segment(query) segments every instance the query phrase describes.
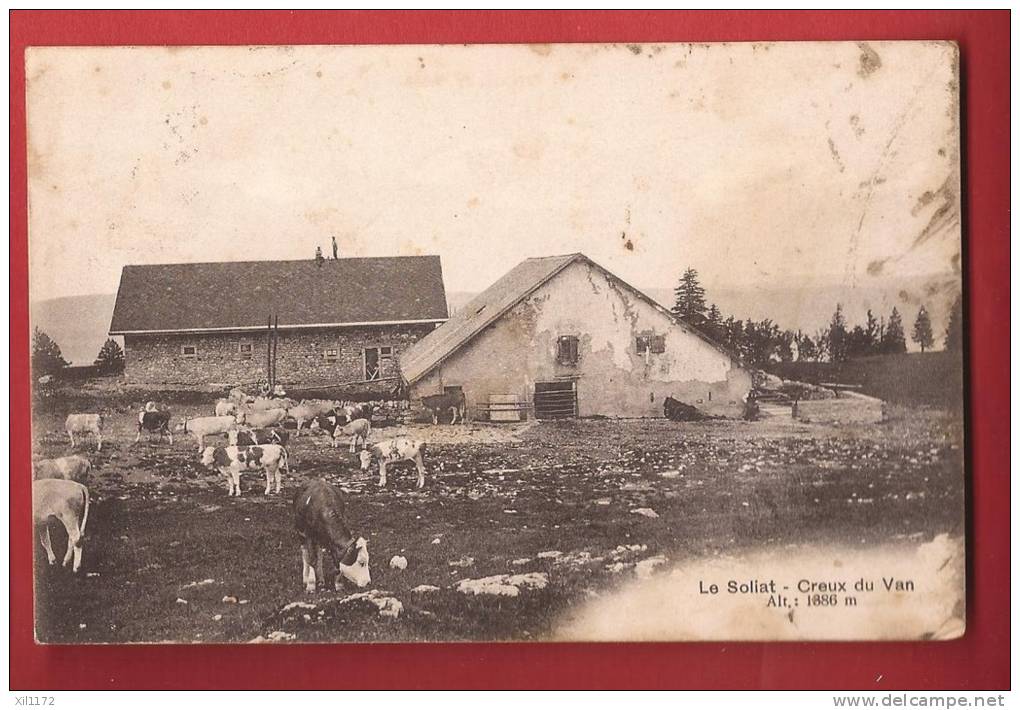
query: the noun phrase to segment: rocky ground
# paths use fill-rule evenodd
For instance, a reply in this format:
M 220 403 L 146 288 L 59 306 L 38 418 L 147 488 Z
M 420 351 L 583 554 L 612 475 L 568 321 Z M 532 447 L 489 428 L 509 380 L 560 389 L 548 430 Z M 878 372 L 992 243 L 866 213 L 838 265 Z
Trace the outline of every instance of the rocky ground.
M 104 411 L 112 429 L 101 453 L 84 446 L 95 466 L 83 569 L 78 576 L 37 563 L 37 636 L 43 642 L 158 642 L 520 640 L 549 638 L 569 611 L 629 580 L 651 576 L 680 561 L 788 544 L 885 544 L 901 540 L 926 540 L 941 532 L 963 533 L 962 423 L 935 409 L 894 410 L 886 423 L 837 427 L 802 424 L 780 417 L 757 422 L 713 421 L 683 424 L 661 420 L 581 420 L 518 425 L 414 426 L 373 430 L 373 440 L 403 432 L 427 441 L 427 487 L 415 491 L 412 468 L 398 468 L 382 491 L 346 450 L 330 449 L 323 436 L 303 436 L 289 445 L 291 470 L 281 495 L 263 496 L 264 479 L 253 473 L 242 478 L 242 498 L 227 498 L 225 482 L 199 465 L 193 439 L 133 444 L 136 403 L 117 400 L 112 407 L 93 400 L 91 411 Z M 372 582 L 368 589 L 304 593 L 299 554 L 290 500 L 302 482 L 316 476 L 336 484 L 349 494 L 347 518 L 352 529 L 369 540 Z M 36 454 L 47 457 L 69 453 L 61 422 L 72 405 L 50 400 L 35 420 Z M 204 413 L 210 405 L 177 404 L 174 415 Z M 394 556 L 406 558 L 405 568 L 389 566 Z M 64 539 L 53 531 L 59 558 Z

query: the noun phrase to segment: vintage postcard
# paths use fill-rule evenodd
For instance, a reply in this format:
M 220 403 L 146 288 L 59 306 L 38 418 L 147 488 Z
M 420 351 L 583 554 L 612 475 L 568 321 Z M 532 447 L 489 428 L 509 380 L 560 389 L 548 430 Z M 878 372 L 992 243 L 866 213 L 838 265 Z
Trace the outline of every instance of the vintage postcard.
M 36 639 L 44 643 L 432 642 L 436 641 L 940 640 L 965 633 L 965 477 L 958 48 L 953 42 L 421 46 L 36 47 L 26 54 L 33 405 Z

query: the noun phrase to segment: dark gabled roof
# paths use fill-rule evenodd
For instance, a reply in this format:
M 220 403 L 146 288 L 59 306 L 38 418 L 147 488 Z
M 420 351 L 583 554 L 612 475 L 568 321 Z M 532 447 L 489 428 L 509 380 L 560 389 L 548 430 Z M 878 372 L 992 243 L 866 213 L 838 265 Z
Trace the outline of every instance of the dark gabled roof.
M 402 256 L 327 260 L 319 267 L 313 260 L 228 262 L 184 264 L 135 265 L 124 266 L 109 334 L 173 332 L 192 332 L 265 328 L 269 315 L 278 315 L 280 327 L 300 327 L 427 322 L 442 322 L 449 316 L 439 256 Z
M 679 319 L 663 306 L 610 272 L 581 253 L 531 258 L 520 263 L 453 315 L 449 320 L 416 343 L 400 356 L 400 371 L 407 383 L 413 383 L 425 375 L 518 303 L 554 277 L 569 264 L 579 261 L 589 264 L 655 308 L 680 326 L 733 359 L 731 354 L 701 332 Z

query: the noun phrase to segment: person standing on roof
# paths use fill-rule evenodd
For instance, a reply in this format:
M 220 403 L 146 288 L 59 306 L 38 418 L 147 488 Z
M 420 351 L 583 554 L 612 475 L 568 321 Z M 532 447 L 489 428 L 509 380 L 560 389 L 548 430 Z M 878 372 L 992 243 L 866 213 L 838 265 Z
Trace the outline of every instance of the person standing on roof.
M 335 236 L 332 236 L 332 249 L 333 259 L 336 260 L 338 259 L 338 246 L 337 241 Z

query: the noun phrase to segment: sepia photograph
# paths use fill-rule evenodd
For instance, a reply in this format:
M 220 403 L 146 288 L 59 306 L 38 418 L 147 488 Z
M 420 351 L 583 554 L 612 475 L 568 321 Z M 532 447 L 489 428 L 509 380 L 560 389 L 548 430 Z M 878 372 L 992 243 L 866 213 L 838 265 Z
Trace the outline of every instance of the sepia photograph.
M 959 47 L 950 41 L 732 43 L 29 47 L 25 52 L 35 632 L 40 644 L 733 641 L 946 641 L 966 632 L 964 352 Z

